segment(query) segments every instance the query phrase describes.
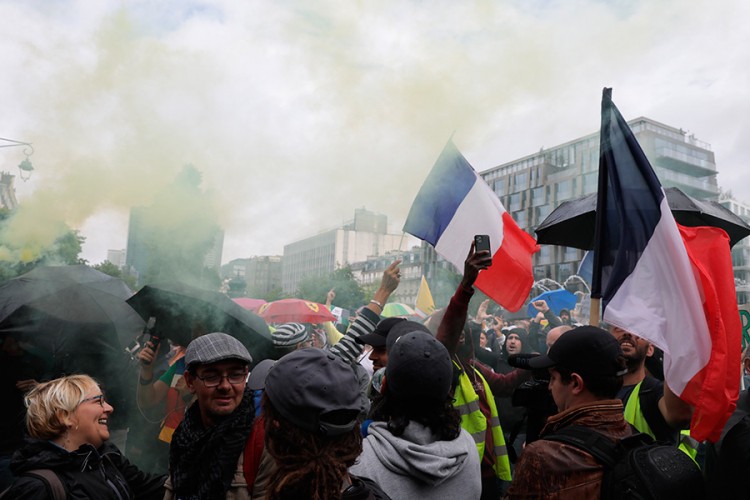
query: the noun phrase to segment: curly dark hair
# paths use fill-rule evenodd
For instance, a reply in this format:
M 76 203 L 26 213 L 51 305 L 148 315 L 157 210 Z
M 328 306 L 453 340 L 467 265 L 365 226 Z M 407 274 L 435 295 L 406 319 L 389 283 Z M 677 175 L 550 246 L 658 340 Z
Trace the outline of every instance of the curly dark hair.
M 344 435 L 328 437 L 317 435 L 294 425 L 279 414 L 265 393 L 262 400 L 265 424 L 265 442 L 267 450 L 276 462 L 276 468 L 269 480 L 268 500 L 277 500 L 305 498 L 316 500 L 338 499 L 341 495 L 341 487 L 348 470 L 362 452 L 362 438 L 358 425 Z
M 459 436 L 461 428 L 461 418 L 459 413 L 453 405 L 453 394 L 451 393 L 445 400 L 436 402 L 423 400 L 419 398 L 401 399 L 389 394 L 386 381 L 386 385 L 384 393 L 378 396 L 372 406 L 371 418 L 376 421 L 387 422 L 388 429 L 395 436 L 401 436 L 410 421 L 415 421 L 427 427 L 437 436 L 438 440 L 450 441 L 455 439 Z

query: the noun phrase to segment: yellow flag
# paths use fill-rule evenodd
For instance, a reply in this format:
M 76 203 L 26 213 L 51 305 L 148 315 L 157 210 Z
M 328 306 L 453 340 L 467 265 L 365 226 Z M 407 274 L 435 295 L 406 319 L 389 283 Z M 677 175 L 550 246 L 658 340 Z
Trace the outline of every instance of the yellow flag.
M 425 317 L 435 311 L 435 307 L 434 302 L 427 282 L 424 276 L 422 276 L 420 285 L 416 301 L 416 311 L 421 317 Z

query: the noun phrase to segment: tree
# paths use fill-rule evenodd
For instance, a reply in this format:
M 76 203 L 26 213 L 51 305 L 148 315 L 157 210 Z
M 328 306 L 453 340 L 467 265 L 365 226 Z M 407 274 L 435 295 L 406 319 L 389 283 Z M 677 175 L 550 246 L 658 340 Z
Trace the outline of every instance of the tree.
M 354 310 L 365 304 L 365 296 L 364 292 L 353 276 L 351 268 L 345 267 L 334 271 L 323 277 L 308 277 L 301 280 L 298 287 L 296 297 L 320 303 L 325 303 L 327 294 L 329 290 L 334 289 L 336 296 L 333 304 L 344 309 Z
M 136 290 L 136 281 L 135 277 L 124 271 L 114 264 L 107 260 L 93 266 L 92 266 L 95 270 L 116 278 L 120 279 L 125 282 L 128 287 L 132 290 Z
M 73 230 L 64 225 L 64 230 L 61 236 L 57 237 L 51 245 L 37 250 L 35 258 L 27 260 L 17 257 L 24 254 L 26 250 L 22 248 L 7 247 L 0 241 L 3 257 L 0 261 L 0 281 L 4 281 L 26 273 L 41 265 L 63 265 L 86 264 L 87 260 L 79 258 L 85 238 L 78 230 Z M 3 209 L 0 213 L 0 236 L 9 218 L 14 213 Z

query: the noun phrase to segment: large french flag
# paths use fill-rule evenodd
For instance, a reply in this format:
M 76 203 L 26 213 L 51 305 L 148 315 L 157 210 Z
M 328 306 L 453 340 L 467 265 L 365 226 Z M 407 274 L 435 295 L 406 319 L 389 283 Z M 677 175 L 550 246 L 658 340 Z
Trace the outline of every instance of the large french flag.
M 489 234 L 493 259 L 491 267 L 480 273 L 475 285 L 490 298 L 510 311 L 517 311 L 527 299 L 533 283 L 532 256 L 538 249 L 536 242 L 530 235 L 520 229 L 495 194 L 453 144 L 449 140 L 417 195 L 402 230 L 432 244 L 439 255 L 462 270 L 474 234 Z
M 666 197 L 657 177 L 629 127 L 611 100 L 610 88 L 605 90 L 602 106 L 599 187 L 592 296 L 601 296 L 604 321 L 650 341 L 665 351 L 665 379 L 672 390 L 694 408 L 690 435 L 699 441 L 717 438 L 734 407 L 739 387 L 738 373 L 740 341 L 739 314 L 734 293 L 729 240 L 724 231 L 714 228 L 683 228 L 682 235 L 668 206 Z

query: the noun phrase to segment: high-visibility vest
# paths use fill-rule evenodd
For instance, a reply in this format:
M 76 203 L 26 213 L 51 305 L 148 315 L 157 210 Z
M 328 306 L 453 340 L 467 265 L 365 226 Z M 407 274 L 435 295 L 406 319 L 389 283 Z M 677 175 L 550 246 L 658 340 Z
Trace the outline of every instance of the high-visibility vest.
M 642 382 L 639 382 L 634 388 L 627 400 L 624 411 L 624 419 L 629 423 L 635 427 L 638 431 L 649 435 L 655 439 L 655 435 L 648 424 L 641 409 L 639 393 Z M 689 429 L 680 431 L 678 448 L 689 456 L 694 461 L 696 461 L 698 441 L 691 437 Z
M 461 372 L 454 395 L 454 406 L 459 412 L 461 416 L 461 427 L 471 435 L 475 442 L 481 462 L 484 456 L 487 420 L 481 411 L 479 403 L 479 398 L 468 376 L 454 360 L 454 364 Z M 494 447 L 495 462 L 493 469 L 497 477 L 506 481 L 511 481 L 511 469 L 504 437 L 493 395 L 486 381 L 479 371 L 471 367 L 482 382 L 491 412 L 491 431 Z

